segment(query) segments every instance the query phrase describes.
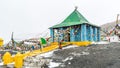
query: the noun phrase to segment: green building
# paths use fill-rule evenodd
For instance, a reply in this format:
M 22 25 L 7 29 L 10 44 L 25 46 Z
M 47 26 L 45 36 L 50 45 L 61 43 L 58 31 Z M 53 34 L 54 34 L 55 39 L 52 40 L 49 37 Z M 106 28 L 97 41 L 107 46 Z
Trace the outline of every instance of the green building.
M 100 41 L 100 27 L 90 23 L 80 12 L 79 13 L 77 9 L 75 9 L 64 21 L 59 24 L 55 25 L 51 27 L 50 28 L 50 35 L 52 39 L 52 42 L 57 42 L 63 40 L 65 42 L 70 42 L 85 41 Z

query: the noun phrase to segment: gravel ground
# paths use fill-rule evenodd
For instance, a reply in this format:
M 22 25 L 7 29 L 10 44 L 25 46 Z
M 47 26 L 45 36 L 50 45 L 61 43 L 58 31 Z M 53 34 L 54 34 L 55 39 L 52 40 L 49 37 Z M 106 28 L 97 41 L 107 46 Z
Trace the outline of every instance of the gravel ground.
M 61 50 L 55 51 L 52 57 L 52 62 L 59 63 L 61 64 L 57 67 L 54 68 L 120 68 L 120 43 L 111 43 L 109 44 L 97 44 L 91 45 L 87 47 L 78 47 L 65 49 Z

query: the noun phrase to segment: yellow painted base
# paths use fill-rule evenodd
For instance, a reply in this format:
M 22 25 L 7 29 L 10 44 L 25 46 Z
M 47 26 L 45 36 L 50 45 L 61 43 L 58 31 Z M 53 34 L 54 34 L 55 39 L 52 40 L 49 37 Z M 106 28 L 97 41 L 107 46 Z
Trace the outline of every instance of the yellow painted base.
M 59 42 L 54 42 L 50 44 L 51 45 L 43 48 L 44 49 L 34 50 L 35 51 L 25 53 L 24 56 L 35 56 L 35 55 L 47 52 L 54 50 L 58 48 L 59 48 L 58 43 Z M 62 42 L 62 47 L 67 46 L 73 44 L 71 45 L 83 46 L 87 46 L 91 44 L 92 43 L 88 41 L 84 41 L 82 42 Z
M 79 46 L 87 46 L 91 44 L 91 42 L 89 41 L 85 41 L 81 42 L 71 42 L 71 44 Z

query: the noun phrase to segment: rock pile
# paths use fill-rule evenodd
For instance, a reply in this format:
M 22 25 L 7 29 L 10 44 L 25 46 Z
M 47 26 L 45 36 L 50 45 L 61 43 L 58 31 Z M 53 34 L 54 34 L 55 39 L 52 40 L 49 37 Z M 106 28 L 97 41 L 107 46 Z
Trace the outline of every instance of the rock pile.
M 46 59 L 43 57 L 39 57 L 36 56 L 32 57 L 28 57 L 24 59 L 24 67 L 33 67 L 31 68 L 35 67 L 39 67 L 40 68 L 48 66 L 48 65 L 50 61 L 50 59 Z

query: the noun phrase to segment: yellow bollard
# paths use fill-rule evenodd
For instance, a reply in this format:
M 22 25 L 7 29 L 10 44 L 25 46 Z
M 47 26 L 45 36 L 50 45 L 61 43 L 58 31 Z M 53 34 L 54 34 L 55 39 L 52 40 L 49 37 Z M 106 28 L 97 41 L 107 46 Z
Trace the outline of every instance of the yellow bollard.
M 14 59 L 15 63 L 15 68 L 22 68 L 23 64 L 23 55 L 19 52 L 15 55 Z
M 0 46 L 4 45 L 3 44 L 3 40 L 4 41 L 1 37 L 0 40 Z
M 7 64 L 12 62 L 12 58 L 10 53 L 8 52 L 6 52 L 3 56 L 3 61 L 4 65 L 8 65 Z

